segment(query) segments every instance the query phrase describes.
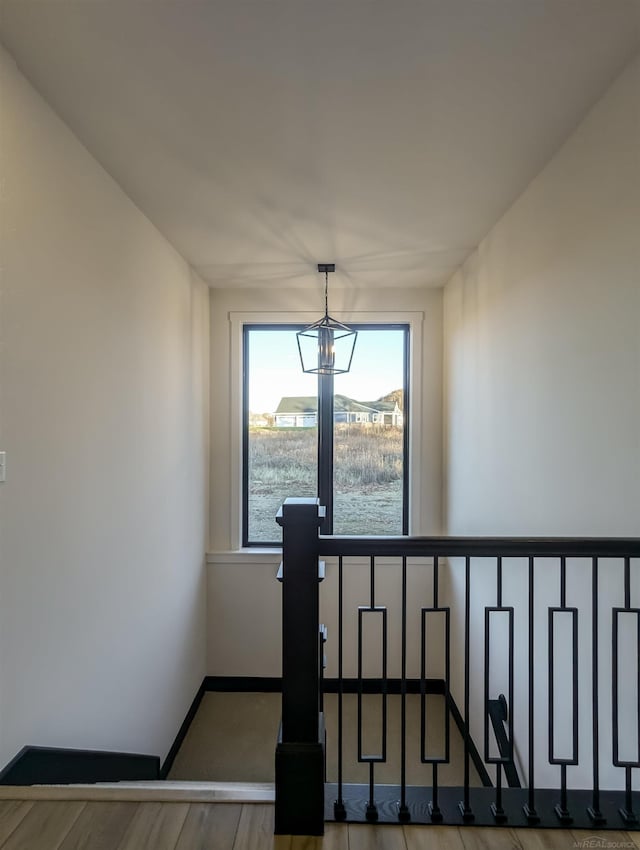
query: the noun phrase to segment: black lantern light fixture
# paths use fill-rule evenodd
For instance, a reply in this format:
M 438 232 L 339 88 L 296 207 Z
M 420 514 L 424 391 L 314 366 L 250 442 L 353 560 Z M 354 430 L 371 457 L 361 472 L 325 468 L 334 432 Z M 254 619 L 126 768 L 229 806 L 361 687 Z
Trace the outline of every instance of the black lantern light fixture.
M 328 272 L 335 272 L 335 263 L 320 263 L 317 271 L 325 274 L 325 314 L 321 319 L 296 334 L 303 372 L 324 375 L 342 374 L 349 371 L 355 347 L 357 332 L 330 316 L 328 312 Z

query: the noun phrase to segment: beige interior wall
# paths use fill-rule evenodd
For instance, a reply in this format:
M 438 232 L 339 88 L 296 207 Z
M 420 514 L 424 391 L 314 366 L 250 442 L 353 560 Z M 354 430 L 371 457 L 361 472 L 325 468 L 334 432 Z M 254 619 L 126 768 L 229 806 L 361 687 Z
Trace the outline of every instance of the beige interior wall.
M 445 383 L 447 390 L 446 506 L 449 533 L 631 535 L 639 533 L 640 501 L 640 133 L 640 61 L 636 59 L 445 288 Z
M 212 675 L 280 676 L 281 635 L 280 585 L 274 580 L 280 556 L 249 554 L 244 557 L 231 554 L 231 512 L 234 508 L 227 496 L 231 489 L 231 476 L 237 473 L 230 451 L 232 443 L 230 408 L 237 403 L 241 388 L 239 377 L 230 374 L 231 327 L 229 317 L 232 312 L 259 312 L 267 317 L 285 311 L 320 313 L 322 306 L 321 292 L 313 278 L 310 292 L 298 290 L 211 290 L 211 365 L 212 383 L 211 474 L 213 501 L 212 507 L 211 550 L 218 553 L 210 559 L 208 589 L 208 672 Z M 332 312 L 376 312 L 383 322 L 392 311 L 419 311 L 425 315 L 422 325 L 421 406 L 415 421 L 422 453 L 422 466 L 416 464 L 412 472 L 420 477 L 421 532 L 436 535 L 441 529 L 442 292 L 438 290 L 378 290 L 363 292 L 336 289 L 330 293 Z M 335 622 L 337 604 L 331 566 L 323 592 L 323 618 L 326 623 Z
M 444 298 L 445 462 L 447 532 L 453 535 L 590 536 L 640 536 L 640 98 L 640 56 L 623 73 L 559 151 L 446 286 Z M 570 784 L 590 783 L 590 561 L 582 561 L 569 566 L 567 604 L 581 606 L 580 767 L 569 771 Z M 546 766 L 546 606 L 559 604 L 559 570 L 557 561 L 538 564 L 535 588 L 541 613 L 536 620 L 537 751 L 540 759 L 538 782 L 557 781 L 557 769 Z M 611 694 L 611 606 L 623 604 L 622 569 L 619 564 L 601 564 L 601 693 Z M 505 563 L 505 604 L 516 604 L 516 626 L 521 636 L 517 645 L 516 670 L 527 671 L 525 597 L 527 565 Z M 476 562 L 471 573 L 473 605 L 494 604 L 495 568 Z M 602 782 L 619 786 L 623 771 L 611 769 L 610 696 L 601 715 Z M 463 606 L 464 569 L 458 564 L 451 572 L 451 600 L 459 613 Z M 526 685 L 516 706 L 521 741 L 526 742 L 528 699 Z M 476 701 L 481 699 L 481 663 L 472 663 L 472 687 Z M 474 712 L 472 733 L 481 739 L 482 712 Z M 454 668 L 462 675 L 462 646 L 457 640 Z M 640 587 L 635 580 L 632 602 L 640 603 Z
M 209 674 L 219 676 L 255 676 L 278 677 L 282 675 L 281 655 L 282 585 L 275 579 L 281 556 L 264 554 L 248 560 L 230 563 L 219 557 L 209 564 L 208 603 Z M 370 606 L 370 568 L 368 558 L 344 559 L 343 596 L 343 676 L 357 677 L 357 652 L 358 606 Z M 386 607 L 388 612 L 388 676 L 401 676 L 401 562 L 395 558 L 377 558 L 375 570 L 375 605 Z M 431 559 L 410 559 L 407 566 L 407 677 L 420 677 L 421 606 L 429 604 L 432 596 L 433 570 Z M 338 676 L 338 567 L 336 559 L 327 559 L 325 577 L 320 588 L 320 622 L 327 626 L 328 635 L 325 651 L 327 664 L 325 675 L 332 678 Z M 381 651 L 380 616 L 371 614 L 364 624 L 363 671 L 366 676 L 381 676 Z M 428 676 L 435 678 L 443 677 L 442 653 L 437 648 L 429 657 Z
M 7 480 L 0 488 L 0 764 L 24 745 L 113 749 L 165 755 L 205 673 L 205 554 L 208 505 L 208 290 L 19 73 L 10 55 L 0 54 L 2 272 L 0 314 L 0 449 L 7 451 Z

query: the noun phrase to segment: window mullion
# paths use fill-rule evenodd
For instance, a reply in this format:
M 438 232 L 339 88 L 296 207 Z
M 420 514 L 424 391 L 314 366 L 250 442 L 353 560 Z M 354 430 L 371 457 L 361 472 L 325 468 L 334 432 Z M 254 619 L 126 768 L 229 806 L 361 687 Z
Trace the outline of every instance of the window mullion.
M 410 339 L 407 329 L 404 334 L 403 349 L 403 463 L 402 534 L 409 535 L 409 430 L 411 395 L 411 390 L 409 377 L 410 373 L 410 353 L 409 349 Z
M 321 533 L 328 534 L 333 534 L 333 474 L 334 442 L 334 380 L 333 375 L 318 375 L 318 496 L 322 505 L 326 507 L 326 518 L 321 527 Z

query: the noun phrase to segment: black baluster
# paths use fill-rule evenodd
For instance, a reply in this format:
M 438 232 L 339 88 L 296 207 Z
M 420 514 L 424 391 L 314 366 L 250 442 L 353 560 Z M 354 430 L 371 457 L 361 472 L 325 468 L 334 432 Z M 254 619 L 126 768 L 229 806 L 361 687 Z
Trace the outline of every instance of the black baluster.
M 378 813 L 374 798 L 375 794 L 374 771 L 374 761 L 369 761 L 369 801 L 366 808 L 366 816 L 367 820 L 374 822 L 378 820 Z
M 535 807 L 535 787 L 534 780 L 535 776 L 534 761 L 535 756 L 534 715 L 534 557 L 530 556 L 528 568 L 528 587 L 529 593 L 528 616 L 528 653 L 529 675 L 528 689 L 529 703 L 528 734 L 528 801 L 523 808 L 524 814 L 530 824 L 538 823 L 540 819 Z
M 633 824 L 637 823 L 637 817 L 633 811 L 632 798 L 632 769 L 629 765 L 625 769 L 625 809 L 619 811 L 623 816 L 623 818 L 627 824 Z
M 438 765 L 440 761 L 449 762 L 449 701 L 450 679 L 450 642 L 449 609 L 439 609 L 439 569 L 438 556 L 434 556 L 433 587 L 433 607 L 421 609 L 421 675 L 420 682 L 421 704 L 421 763 L 432 765 L 432 798 L 428 805 L 428 812 L 433 823 L 440 823 L 443 819 L 443 814 L 439 806 L 438 781 Z M 427 617 L 429 613 L 434 614 L 445 613 L 445 685 L 444 696 L 445 718 L 445 752 L 444 759 L 437 757 L 429 757 L 426 753 L 426 680 L 427 676 L 426 663 L 426 625 Z
M 513 766 L 513 719 L 509 717 L 509 706 L 513 706 L 514 658 L 514 607 L 505 607 L 502 603 L 502 558 L 498 556 L 496 573 L 497 579 L 496 597 L 498 603 L 496 607 L 485 607 L 484 664 L 484 759 L 486 764 L 496 764 L 496 797 L 490 808 L 496 823 L 504 823 L 507 819 L 502 803 L 502 782 L 503 768 L 508 776 L 505 766 Z M 490 648 L 491 640 L 491 615 L 507 615 L 508 629 L 508 699 L 501 693 L 496 700 L 490 698 L 491 678 L 490 662 L 491 656 Z M 493 727 L 499 754 L 492 757 L 490 745 L 490 722 Z M 509 719 L 510 731 L 508 740 L 502 726 Z M 496 712 L 500 706 L 500 713 Z
M 406 697 L 407 687 L 406 672 L 407 610 L 407 558 L 403 555 L 402 562 L 402 583 L 401 642 L 401 743 L 401 796 L 398 815 L 400 822 L 410 822 L 410 813 L 406 801 Z
M 592 561 L 592 726 L 593 788 L 592 805 L 586 809 L 594 825 L 601 825 L 607 822 L 600 809 L 599 772 L 599 692 L 598 681 L 599 677 L 598 656 L 598 558 L 593 556 Z
M 638 758 L 634 761 L 623 761 L 619 758 L 618 705 L 619 690 L 618 685 L 619 666 L 618 649 L 618 634 L 620 614 L 629 613 L 635 613 L 637 624 L 637 651 L 638 655 L 637 668 L 637 697 L 640 704 L 640 609 L 631 609 L 631 590 L 630 557 L 624 557 L 624 609 L 613 609 L 613 679 L 612 683 L 613 697 L 613 761 L 615 766 L 623 766 L 625 770 L 625 805 L 618 810 L 626 825 L 632 826 L 638 824 L 638 817 L 633 810 L 632 789 L 632 768 L 640 766 L 640 705 L 638 711 L 638 726 L 637 730 L 638 750 Z
M 375 777 L 374 766 L 376 762 L 386 762 L 387 736 L 387 699 L 388 687 L 387 664 L 387 646 L 388 642 L 387 621 L 387 610 L 385 606 L 375 607 L 375 556 L 370 556 L 370 605 L 358 608 L 358 757 L 358 762 L 369 763 L 369 798 L 366 808 L 366 819 L 373 822 L 378 821 L 378 813 L 375 801 Z M 363 677 L 362 667 L 363 647 L 362 633 L 363 627 L 363 617 L 364 613 L 382 613 L 382 751 L 380 755 L 364 755 L 362 751 L 362 711 Z
M 502 766 L 499 762 L 496 769 L 496 798 L 495 807 L 492 807 L 492 812 L 496 821 L 502 822 L 507 820 L 502 803 Z M 498 557 L 496 573 L 497 590 L 496 597 L 497 607 L 502 607 L 502 557 Z M 510 694 L 509 710 L 513 711 L 513 698 Z M 510 736 L 512 744 L 512 722 L 510 719 Z M 512 656 L 513 650 L 513 640 L 510 643 L 510 653 Z M 510 685 L 512 686 L 513 673 L 510 670 Z
M 346 810 L 343 797 L 343 694 L 344 690 L 343 679 L 343 557 L 339 555 L 338 564 L 338 703 L 337 707 L 338 721 L 338 797 L 334 804 L 334 815 L 337 821 L 343 821 L 346 817 Z
M 464 639 L 465 645 L 464 676 L 464 799 L 458 804 L 464 822 L 472 822 L 475 818 L 470 806 L 470 762 L 469 743 L 470 729 L 469 725 L 470 703 L 470 557 L 466 555 L 465 562 L 465 624 Z
M 568 608 L 566 602 L 566 557 L 562 556 L 560 560 L 560 607 L 549 607 L 549 660 L 549 763 L 560 765 L 560 802 L 553 808 L 562 825 L 568 825 L 573 822 L 573 818 L 568 808 L 567 785 L 567 765 L 578 765 L 578 612 L 577 608 Z M 572 622 L 572 758 L 555 758 L 554 753 L 554 679 L 554 614 L 571 614 Z
M 502 804 L 502 762 L 498 760 L 496 766 L 496 795 L 495 802 L 491 804 L 491 811 L 497 823 L 503 823 L 508 820 Z M 487 641 L 485 653 L 485 742 L 485 759 L 488 754 L 488 685 L 489 645 Z M 496 605 L 498 610 L 502 608 L 502 557 L 498 556 L 496 566 Z M 512 710 L 513 702 L 512 688 L 513 676 L 513 636 L 511 632 L 509 644 L 509 680 L 510 694 L 509 709 Z M 512 723 L 510 719 L 510 741 L 512 749 Z
M 438 804 L 438 763 L 434 761 L 433 765 L 432 800 L 429 806 L 429 814 L 433 822 L 440 822 L 444 819 Z M 434 556 L 434 562 L 433 585 L 433 602 L 434 608 L 438 608 L 439 604 L 438 595 L 439 597 L 439 561 L 438 556 Z M 445 710 L 448 716 L 448 694 L 445 694 Z M 444 721 L 447 723 L 447 716 Z

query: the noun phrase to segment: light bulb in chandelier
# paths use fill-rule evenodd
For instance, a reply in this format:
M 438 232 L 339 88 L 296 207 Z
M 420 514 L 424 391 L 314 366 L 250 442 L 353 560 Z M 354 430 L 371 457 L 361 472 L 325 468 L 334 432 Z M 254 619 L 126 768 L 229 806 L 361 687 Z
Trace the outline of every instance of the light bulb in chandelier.
M 319 329 L 318 342 L 318 366 L 319 370 L 332 370 L 335 366 L 335 354 L 334 335 L 333 330 L 327 327 L 322 327 Z

